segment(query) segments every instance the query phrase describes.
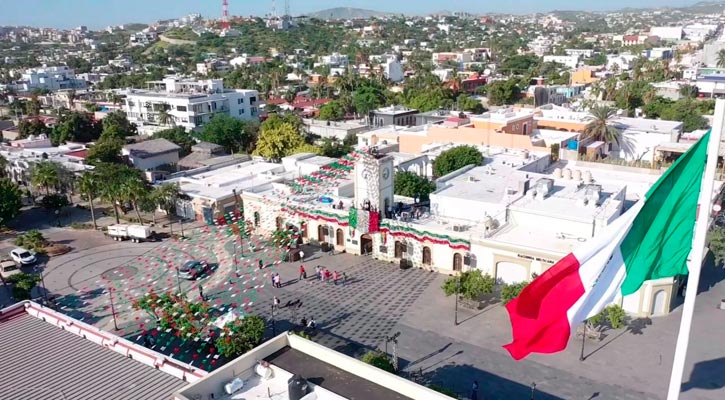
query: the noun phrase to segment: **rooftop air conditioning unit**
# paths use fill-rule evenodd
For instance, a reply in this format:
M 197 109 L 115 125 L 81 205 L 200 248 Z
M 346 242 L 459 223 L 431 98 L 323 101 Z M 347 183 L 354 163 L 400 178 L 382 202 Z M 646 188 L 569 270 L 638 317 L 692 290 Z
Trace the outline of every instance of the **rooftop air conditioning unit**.
M 454 225 L 453 228 L 454 231 L 457 232 L 461 232 L 463 231 L 463 227 L 460 225 Z

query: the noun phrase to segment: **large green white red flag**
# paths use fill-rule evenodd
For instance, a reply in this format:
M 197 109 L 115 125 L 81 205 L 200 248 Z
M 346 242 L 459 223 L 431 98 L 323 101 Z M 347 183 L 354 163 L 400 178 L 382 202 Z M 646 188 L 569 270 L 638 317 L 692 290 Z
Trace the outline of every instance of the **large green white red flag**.
M 597 314 L 620 294 L 624 296 L 637 292 L 645 280 L 687 274 L 686 260 L 691 249 L 701 183 L 705 166 L 709 132 L 695 144 L 669 168 L 651 188 L 646 195 L 604 230 L 563 258 L 527 286 L 518 297 L 506 305 L 512 325 L 513 342 L 505 346 L 514 359 L 520 360 L 531 353 L 554 353 L 565 349 L 574 326 Z

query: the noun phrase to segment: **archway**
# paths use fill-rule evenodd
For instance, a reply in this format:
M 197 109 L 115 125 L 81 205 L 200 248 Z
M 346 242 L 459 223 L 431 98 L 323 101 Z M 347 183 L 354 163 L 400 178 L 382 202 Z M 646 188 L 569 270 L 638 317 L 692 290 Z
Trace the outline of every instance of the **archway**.
M 424 248 L 423 246 L 422 257 L 422 263 L 425 265 L 431 265 L 432 263 L 431 249 L 429 247 L 425 246 Z
M 394 254 L 395 258 L 402 258 L 405 251 L 405 244 L 399 241 L 396 241 L 395 243 L 395 247 Z
M 321 242 L 325 242 L 327 233 L 327 229 L 326 227 L 322 225 L 318 225 L 318 241 Z
M 336 231 L 336 244 L 339 246 L 344 246 L 344 234 L 343 230 L 338 228 Z
M 664 315 L 666 312 L 666 301 L 667 294 L 665 290 L 658 290 L 653 297 L 653 299 L 651 311 L 651 315 L 655 316 L 660 315 Z
M 453 270 L 458 272 L 462 271 L 463 262 L 462 255 L 459 253 L 455 253 L 453 257 Z
M 360 246 L 361 254 L 364 255 L 372 254 L 373 250 L 373 242 L 372 237 L 368 234 L 366 234 L 361 236 L 360 241 Z

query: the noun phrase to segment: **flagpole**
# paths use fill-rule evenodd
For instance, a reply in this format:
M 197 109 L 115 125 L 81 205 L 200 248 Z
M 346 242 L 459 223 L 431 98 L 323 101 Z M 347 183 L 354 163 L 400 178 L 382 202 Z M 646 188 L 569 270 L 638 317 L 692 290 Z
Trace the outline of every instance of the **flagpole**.
M 725 126 L 725 100 L 719 99 L 716 102 L 713 125 L 710 134 L 707 150 L 707 161 L 698 202 L 699 212 L 697 218 L 690 256 L 688 264 L 688 277 L 683 310 L 669 386 L 667 400 L 675 400 L 679 399 L 687 352 L 696 298 L 698 290 L 701 269 L 712 206 L 714 184 L 721 137 Z

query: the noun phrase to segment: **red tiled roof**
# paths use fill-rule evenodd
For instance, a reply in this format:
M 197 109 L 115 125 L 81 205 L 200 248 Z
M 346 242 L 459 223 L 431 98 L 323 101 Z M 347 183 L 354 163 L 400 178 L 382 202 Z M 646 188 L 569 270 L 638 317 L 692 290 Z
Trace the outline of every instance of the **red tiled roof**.
M 88 151 L 87 149 L 81 149 L 83 150 L 72 151 L 64 154 L 64 155 L 72 157 L 76 157 L 85 159 L 87 155 Z

